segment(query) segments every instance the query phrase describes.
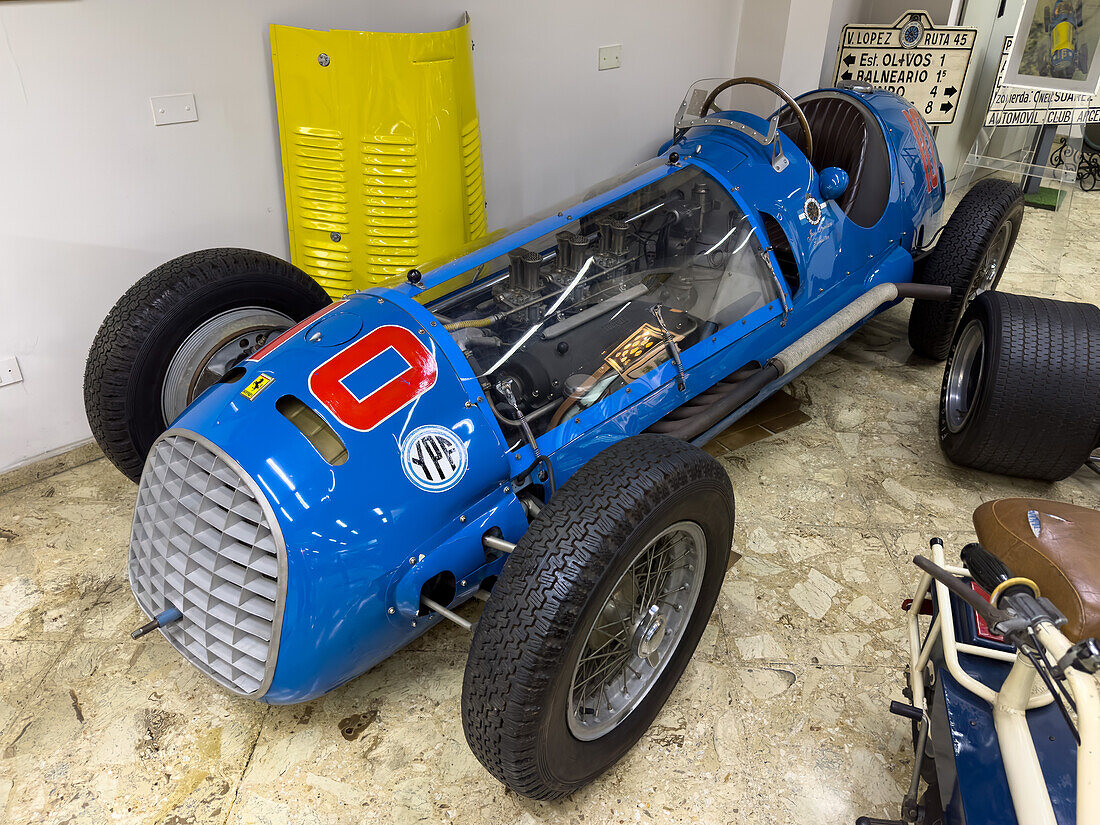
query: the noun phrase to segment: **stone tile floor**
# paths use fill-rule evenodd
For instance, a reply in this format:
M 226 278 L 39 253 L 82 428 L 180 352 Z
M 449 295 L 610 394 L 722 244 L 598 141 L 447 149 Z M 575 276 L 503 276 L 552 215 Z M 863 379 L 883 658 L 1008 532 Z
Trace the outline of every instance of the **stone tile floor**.
M 507 792 L 484 772 L 464 745 L 458 705 L 467 636 L 454 626 L 442 625 L 371 672 L 321 699 L 296 707 L 270 707 L 226 694 L 191 668 L 158 636 L 134 644 L 127 633 L 143 620 L 129 593 L 124 566 L 135 487 L 101 459 L 0 495 L 0 822 L 192 824 L 393 822 L 534 823 L 629 822 L 852 822 L 858 814 L 894 816 L 911 767 L 908 724 L 886 713 L 889 699 L 902 697 L 904 643 L 899 605 L 916 584 L 910 559 L 934 532 L 958 547 L 971 535 L 970 513 L 982 500 L 1024 493 L 1100 505 L 1100 478 L 1085 469 L 1055 486 L 1001 478 L 947 465 L 935 443 L 936 406 L 942 367 L 912 356 L 905 339 L 906 305 L 882 314 L 791 386 L 810 422 L 731 452 L 717 442 L 710 446 L 732 476 L 738 499 L 736 548 L 745 557 L 729 572 L 716 613 L 684 678 L 651 730 L 612 772 L 562 803 L 534 803 Z M 1100 197 L 1076 194 L 1060 270 L 1050 269 L 1052 216 L 1030 211 L 1003 289 L 1100 301 Z M 461 611 L 473 620 L 479 607 L 473 603 Z

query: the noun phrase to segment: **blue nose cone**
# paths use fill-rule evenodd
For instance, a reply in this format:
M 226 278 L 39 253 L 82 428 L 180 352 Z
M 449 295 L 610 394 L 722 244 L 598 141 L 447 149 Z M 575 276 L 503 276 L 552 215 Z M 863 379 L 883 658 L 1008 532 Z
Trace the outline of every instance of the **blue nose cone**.
M 849 174 L 839 167 L 831 166 L 821 171 L 819 178 L 819 187 L 822 197 L 826 200 L 833 200 L 840 197 L 847 189 L 849 182 Z

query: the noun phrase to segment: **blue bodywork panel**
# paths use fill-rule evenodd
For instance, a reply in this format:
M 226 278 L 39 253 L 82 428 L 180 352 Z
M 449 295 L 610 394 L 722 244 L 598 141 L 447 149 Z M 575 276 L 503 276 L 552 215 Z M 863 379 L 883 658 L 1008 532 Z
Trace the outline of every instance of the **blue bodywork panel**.
M 937 670 L 939 685 L 933 704 L 933 730 L 945 736 L 934 741 L 946 825 L 1017 825 L 990 705 L 960 686 L 943 666 Z M 1057 821 L 1061 825 L 1073 825 L 1076 821 L 1076 742 L 1056 707 L 1048 705 L 1027 712 L 1029 728 L 1044 775 Z M 960 663 L 967 673 L 992 687 L 999 687 L 1010 669 L 1008 664 L 960 653 Z
M 764 250 L 781 294 L 695 342 L 681 353 L 687 387 L 678 389 L 676 365 L 668 360 L 537 436 L 541 453 L 551 459 L 559 485 L 599 451 L 646 428 L 746 363 L 763 363 L 877 284 L 912 280 L 914 251 L 936 230 L 943 204 L 942 174 L 928 128 L 908 103 L 890 93 L 831 90 L 873 114 L 889 154 L 888 200 L 881 218 L 869 228 L 852 222 L 835 200 L 821 199 L 817 173 L 795 143 L 780 135 L 787 166 L 776 172 L 767 148 L 734 129 L 709 124 L 690 128 L 662 156 L 570 205 L 556 208 L 515 231 L 495 233 L 453 259 L 425 269 L 420 282 L 356 293 L 300 325 L 243 365 L 245 370 L 208 390 L 173 423 L 174 429 L 195 432 L 233 458 L 270 500 L 286 550 L 285 596 L 274 676 L 262 700 L 278 704 L 309 700 L 362 673 L 417 637 L 440 618 L 421 609 L 421 589 L 435 577 L 454 577 L 452 606 L 464 602 L 502 568 L 504 559 L 487 552 L 481 539 L 489 530 L 509 541 L 519 540 L 530 523 L 516 491 L 518 477 L 536 461 L 531 447 L 502 430 L 468 357 L 431 308 L 437 296 L 461 294 L 459 278 L 594 211 L 684 169 L 700 168 L 727 191 L 722 193 L 748 220 L 757 237 L 766 239 L 771 218 L 786 235 L 797 270 L 794 294 L 772 250 Z M 318 416 L 346 447 L 347 461 L 330 463 L 285 412 L 287 402 L 302 404 Z M 765 388 L 752 403 L 758 403 L 798 374 L 808 363 Z M 761 132 L 767 122 L 744 113 L 726 114 Z M 806 194 L 820 203 L 821 219 L 813 224 L 806 214 Z M 250 398 L 241 393 L 263 375 L 267 383 Z M 345 370 L 340 360 L 357 351 L 359 360 Z
M 990 705 L 960 685 L 940 660 L 936 667 L 937 684 L 931 703 L 931 736 L 946 825 L 1013 825 L 1017 823 Z M 1058 709 L 1051 705 L 1027 711 L 1027 720 L 1058 825 L 1071 825 L 1076 822 L 1076 797 L 1077 745 Z M 959 652 L 959 662 L 966 673 L 993 689 L 999 689 L 1011 667 L 1007 663 Z M 973 610 L 952 594 L 952 612 L 958 641 L 1004 651 L 1009 646 L 977 637 Z

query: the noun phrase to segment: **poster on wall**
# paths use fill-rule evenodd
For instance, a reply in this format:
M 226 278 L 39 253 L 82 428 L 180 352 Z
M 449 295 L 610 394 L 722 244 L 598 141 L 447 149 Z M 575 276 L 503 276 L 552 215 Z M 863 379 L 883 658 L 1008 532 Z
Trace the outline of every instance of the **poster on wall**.
M 984 122 L 984 126 L 1010 126 L 1081 125 L 1100 122 L 1100 97 L 1094 95 L 1039 88 L 1029 88 L 1007 84 L 1007 69 L 1013 49 L 1014 37 L 1008 36 L 1004 40 L 996 82 L 992 91 Z
M 849 24 L 844 27 L 839 44 L 833 82 L 838 85 L 845 82 L 859 83 L 889 90 L 906 99 L 921 113 L 931 126 L 953 123 L 969 66 L 978 30 L 967 27 L 936 27 L 925 11 L 911 10 L 901 15 L 892 25 Z
M 1097 59 L 1097 50 L 1100 43 L 1100 0 L 1025 0 L 1008 59 L 1004 79 L 1005 85 L 1093 95 L 1100 89 L 1100 63 Z

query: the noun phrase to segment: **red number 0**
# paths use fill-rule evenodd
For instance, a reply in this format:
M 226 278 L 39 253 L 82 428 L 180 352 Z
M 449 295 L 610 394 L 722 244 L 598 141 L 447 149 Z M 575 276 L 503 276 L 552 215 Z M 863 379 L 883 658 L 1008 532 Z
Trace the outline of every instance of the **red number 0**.
M 408 405 L 434 385 L 438 372 L 435 358 L 414 333 L 404 327 L 389 325 L 378 328 L 353 343 L 316 368 L 309 377 L 309 390 L 345 425 L 360 432 L 371 430 Z M 402 372 L 362 398 L 358 397 L 342 382 L 351 374 L 388 349 L 393 349 L 409 366 Z
M 916 109 L 911 107 L 905 110 L 905 114 L 917 143 L 926 176 L 926 186 L 929 194 L 939 186 L 938 159 L 934 142 L 926 122 Z

